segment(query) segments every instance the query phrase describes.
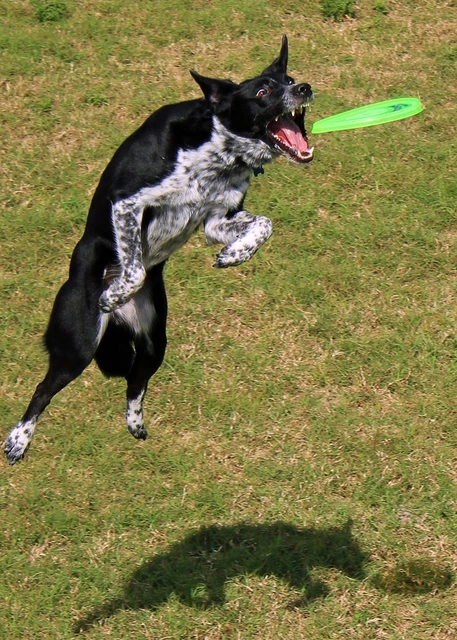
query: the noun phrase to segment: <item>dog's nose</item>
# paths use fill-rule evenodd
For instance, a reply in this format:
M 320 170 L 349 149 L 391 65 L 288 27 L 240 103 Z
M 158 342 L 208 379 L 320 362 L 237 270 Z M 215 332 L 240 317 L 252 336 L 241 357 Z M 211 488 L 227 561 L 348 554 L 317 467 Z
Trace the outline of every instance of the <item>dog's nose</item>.
M 295 94 L 304 98 L 310 100 L 313 98 L 313 92 L 311 86 L 307 83 L 302 83 L 295 85 L 294 90 Z

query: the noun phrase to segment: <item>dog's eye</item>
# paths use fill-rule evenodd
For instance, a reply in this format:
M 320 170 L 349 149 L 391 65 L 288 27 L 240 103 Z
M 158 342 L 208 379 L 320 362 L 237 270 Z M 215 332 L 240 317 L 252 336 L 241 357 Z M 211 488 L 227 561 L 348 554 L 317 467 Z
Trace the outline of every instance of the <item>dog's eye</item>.
M 268 87 L 264 87 L 260 89 L 259 89 L 256 94 L 256 97 L 262 97 L 269 94 L 270 93 L 270 89 Z

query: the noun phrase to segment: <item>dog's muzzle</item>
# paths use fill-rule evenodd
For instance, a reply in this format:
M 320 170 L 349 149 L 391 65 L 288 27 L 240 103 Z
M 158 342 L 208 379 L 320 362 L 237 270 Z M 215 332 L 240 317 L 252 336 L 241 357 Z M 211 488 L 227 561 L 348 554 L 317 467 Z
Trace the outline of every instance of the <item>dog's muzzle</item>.
M 302 83 L 289 86 L 284 98 L 284 104 L 285 108 L 284 112 L 274 118 L 267 126 L 267 132 L 275 147 L 282 155 L 295 162 L 300 163 L 305 163 L 309 162 L 313 159 L 314 147 L 309 147 L 308 139 L 305 127 L 305 121 L 306 109 L 313 98 L 313 93 L 310 85 L 306 83 Z

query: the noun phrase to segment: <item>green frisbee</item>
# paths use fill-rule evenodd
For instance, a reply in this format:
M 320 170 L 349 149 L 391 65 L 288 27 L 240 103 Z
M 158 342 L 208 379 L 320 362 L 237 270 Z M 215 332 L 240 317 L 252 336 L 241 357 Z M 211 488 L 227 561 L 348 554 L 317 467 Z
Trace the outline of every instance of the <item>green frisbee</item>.
M 313 124 L 312 133 L 323 133 L 372 126 L 391 122 L 415 115 L 422 111 L 423 107 L 419 99 L 411 97 L 393 99 L 371 104 L 365 106 L 340 113 L 317 121 Z

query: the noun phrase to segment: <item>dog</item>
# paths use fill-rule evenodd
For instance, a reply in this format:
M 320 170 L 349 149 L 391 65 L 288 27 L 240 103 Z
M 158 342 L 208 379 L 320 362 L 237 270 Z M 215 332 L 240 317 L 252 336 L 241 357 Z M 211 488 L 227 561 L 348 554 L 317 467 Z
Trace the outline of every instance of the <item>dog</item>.
M 68 279 L 57 294 L 44 338 L 44 344 L 49 356 L 48 372 L 36 390 L 23 417 L 11 431 L 4 445 L 7 460 L 13 464 L 22 458 L 30 445 L 38 419 L 53 397 L 82 373 L 94 358 L 103 375 L 124 377 L 127 382 L 126 422 L 129 432 L 137 439 L 147 439 L 143 416 L 143 402 L 149 380 L 163 362 L 166 346 L 167 301 L 163 278 L 164 265 L 171 254 L 184 245 L 194 231 L 202 224 L 208 244 L 223 244 L 213 266 L 220 268 L 237 266 L 250 259 L 272 233 L 272 223 L 267 217 L 253 215 L 244 210 L 243 203 L 252 175 L 280 155 L 302 165 L 313 160 L 313 148 L 309 147 L 305 124 L 306 108 L 314 97 L 309 83 L 297 83 L 287 74 L 288 42 L 284 35 L 279 56 L 257 77 L 239 83 L 202 76 L 195 71 L 190 72 L 203 94 L 202 98 L 163 106 L 153 113 L 118 149 L 102 174 L 91 203 L 84 232 L 71 257 Z

